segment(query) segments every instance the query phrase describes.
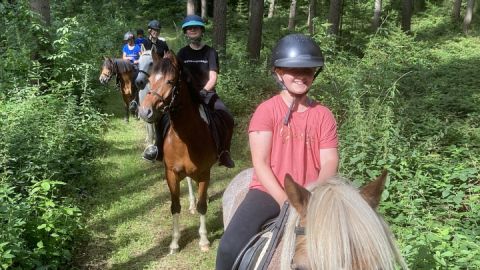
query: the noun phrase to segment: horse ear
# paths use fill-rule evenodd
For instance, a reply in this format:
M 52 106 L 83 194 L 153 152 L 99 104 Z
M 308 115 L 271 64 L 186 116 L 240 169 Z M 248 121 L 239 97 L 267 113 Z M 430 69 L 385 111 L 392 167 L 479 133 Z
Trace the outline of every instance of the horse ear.
M 146 50 L 143 43 L 141 43 L 141 53 L 142 55 L 145 51 Z
M 308 202 L 310 198 L 311 194 L 309 191 L 294 181 L 291 175 L 286 174 L 284 181 L 285 191 L 287 195 L 288 199 L 290 203 L 300 215 L 300 216 L 304 216 L 306 213 Z
M 369 183 L 361 188 L 360 193 L 362 196 L 373 209 L 377 208 L 380 202 L 382 193 L 385 187 L 386 178 L 388 173 L 387 170 L 383 170 L 382 174 L 375 180 Z

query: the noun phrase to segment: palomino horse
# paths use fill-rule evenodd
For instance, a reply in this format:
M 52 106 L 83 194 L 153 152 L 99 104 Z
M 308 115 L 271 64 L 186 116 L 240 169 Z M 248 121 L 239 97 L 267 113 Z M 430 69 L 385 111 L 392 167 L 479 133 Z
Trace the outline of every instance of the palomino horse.
M 285 178 L 285 190 L 291 205 L 288 219 L 282 239 L 267 269 L 339 269 L 352 270 L 371 269 L 394 270 L 398 266 L 402 269 L 408 269 L 395 244 L 394 239 L 387 225 L 375 210 L 379 203 L 387 175 L 385 171 L 380 177 L 358 190 L 351 185 L 348 181 L 339 177 L 333 177 L 321 184 L 310 187 L 310 191 L 300 186 L 287 174 Z M 231 217 L 247 192 L 253 169 L 243 171 L 234 178 L 224 192 L 223 201 L 224 227 L 228 226 Z
M 102 84 L 106 84 L 109 82 L 113 75 L 116 75 L 120 83 L 120 88 L 125 107 L 125 114 L 124 118 L 127 123 L 129 120 L 129 106 L 131 102 L 135 99 L 136 88 L 133 82 L 134 66 L 130 62 L 130 61 L 119 58 L 109 58 L 105 57 L 104 61 L 101 68 L 101 73 L 99 79 Z
M 199 94 L 187 86 L 187 73 L 182 70 L 181 64 L 171 50 L 163 58 L 158 59 L 157 54 L 153 54 L 154 68 L 149 80 L 151 89 L 139 107 L 139 114 L 141 118 L 150 123 L 154 122 L 163 112 L 169 115 L 170 126 L 163 143 L 165 173 L 171 196 L 171 212 L 173 216 L 173 233 L 170 248 L 171 254 L 179 250 L 178 241 L 180 237 L 179 223 L 180 203 L 180 181 L 188 176 L 198 184 L 198 192 L 196 208 L 200 215 L 199 242 L 200 248 L 204 251 L 208 250 L 209 246 L 206 227 L 207 197 L 207 189 L 209 184 L 211 168 L 216 161 L 216 148 L 206 120 L 202 116 L 203 108 L 200 104 Z

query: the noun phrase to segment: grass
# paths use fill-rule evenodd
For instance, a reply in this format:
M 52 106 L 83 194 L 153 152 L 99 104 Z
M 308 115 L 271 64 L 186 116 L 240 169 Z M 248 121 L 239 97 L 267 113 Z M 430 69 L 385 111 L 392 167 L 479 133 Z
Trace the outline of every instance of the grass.
M 144 146 L 145 135 L 143 121 L 132 118 L 129 123 L 124 123 L 120 93 L 112 91 L 109 95 L 106 111 L 111 117 L 108 129 L 104 135 L 104 154 L 97 159 L 97 174 L 88 188 L 88 194 L 83 203 L 83 209 L 86 214 L 86 233 L 78 247 L 73 268 L 80 269 L 213 269 L 218 243 L 223 231 L 221 208 L 221 200 L 222 194 L 230 179 L 243 168 L 250 166 L 246 157 L 247 151 L 237 151 L 243 157 L 233 154 L 237 165 L 235 169 L 227 169 L 214 165 L 212 173 L 212 181 L 209 190 L 209 205 L 207 216 L 208 237 L 211 243 L 210 252 L 201 252 L 198 246 L 198 232 L 199 220 L 198 215 L 193 215 L 188 212 L 188 192 L 186 181 L 182 181 L 182 210 L 180 218 L 181 228 L 180 250 L 177 254 L 169 255 L 169 244 L 171 240 L 171 221 L 169 193 L 164 177 L 163 164 L 146 162 L 141 157 Z M 239 145 L 245 146 L 246 135 L 236 132 L 233 149 L 240 149 Z

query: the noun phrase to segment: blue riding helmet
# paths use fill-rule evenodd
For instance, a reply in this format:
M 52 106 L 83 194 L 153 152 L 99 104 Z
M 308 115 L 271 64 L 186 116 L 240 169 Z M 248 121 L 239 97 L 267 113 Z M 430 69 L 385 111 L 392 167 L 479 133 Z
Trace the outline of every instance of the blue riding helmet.
M 200 16 L 196 15 L 187 15 L 182 22 L 182 30 L 186 31 L 185 30 L 185 28 L 189 26 L 198 26 L 202 28 L 204 31 L 205 27 L 205 23 L 203 19 Z

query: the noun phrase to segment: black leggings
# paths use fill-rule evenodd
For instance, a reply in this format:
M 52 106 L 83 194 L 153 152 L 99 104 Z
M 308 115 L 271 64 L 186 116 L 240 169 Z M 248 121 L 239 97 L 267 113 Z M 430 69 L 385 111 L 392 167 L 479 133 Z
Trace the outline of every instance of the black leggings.
M 259 232 L 263 224 L 270 219 L 275 218 L 280 213 L 280 208 L 275 200 L 269 194 L 259 190 L 253 189 L 248 191 L 247 195 L 236 211 L 222 237 L 217 251 L 216 264 L 216 270 L 231 270 L 237 256 L 250 239 L 252 237 Z

